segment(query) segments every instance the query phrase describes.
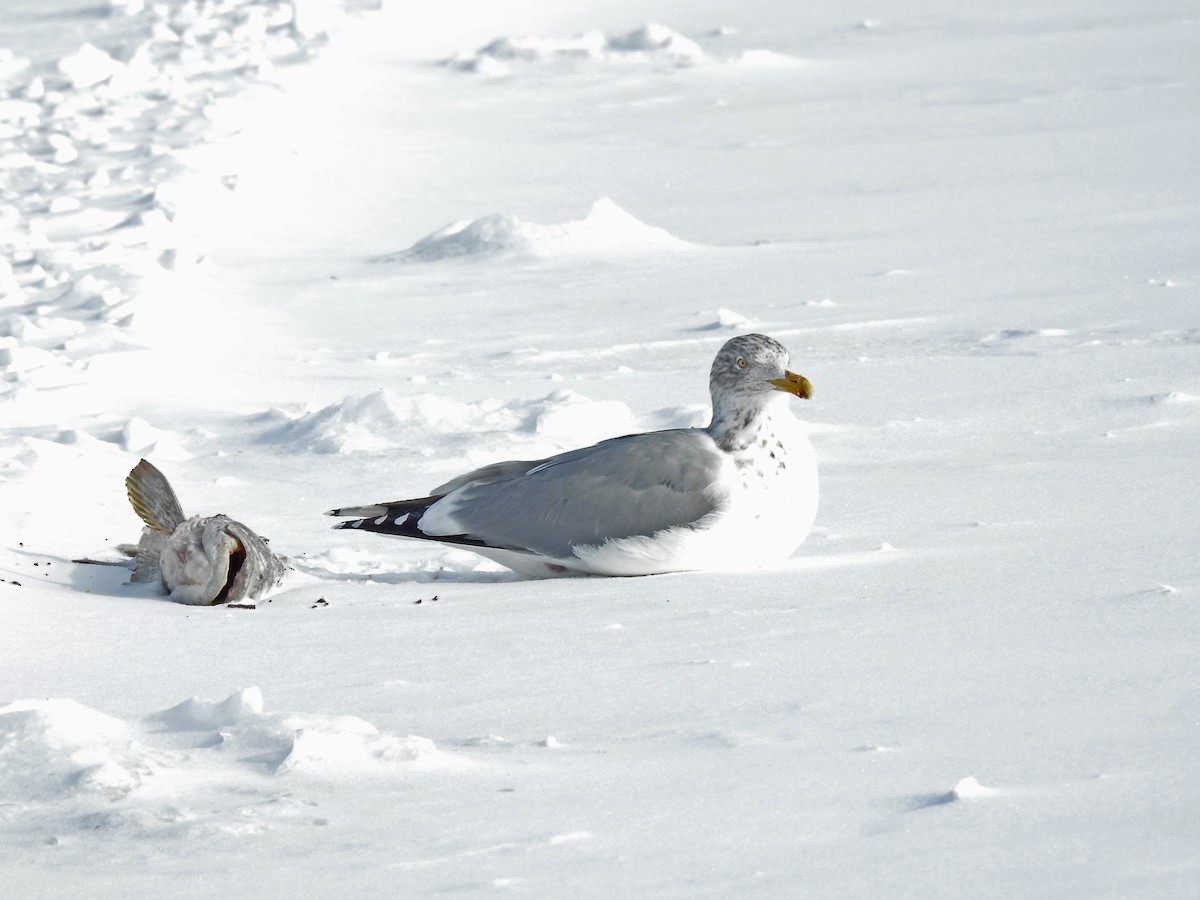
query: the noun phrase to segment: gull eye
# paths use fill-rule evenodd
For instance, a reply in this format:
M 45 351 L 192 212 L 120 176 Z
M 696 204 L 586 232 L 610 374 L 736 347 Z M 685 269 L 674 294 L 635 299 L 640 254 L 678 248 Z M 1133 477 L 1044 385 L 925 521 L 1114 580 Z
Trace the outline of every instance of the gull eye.
M 741 369 L 744 369 L 747 365 L 746 359 L 742 357 L 738 357 L 736 361 L 737 366 Z

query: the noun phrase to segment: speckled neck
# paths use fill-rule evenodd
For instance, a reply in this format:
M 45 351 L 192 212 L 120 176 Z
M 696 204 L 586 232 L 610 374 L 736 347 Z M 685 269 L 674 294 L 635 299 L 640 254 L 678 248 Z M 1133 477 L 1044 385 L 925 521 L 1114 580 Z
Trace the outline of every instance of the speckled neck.
M 743 402 L 736 404 L 722 403 L 714 397 L 713 418 L 706 430 L 720 448 L 729 453 L 738 453 L 754 446 L 764 440 L 765 436 L 774 432 L 773 417 L 781 412 L 786 413 L 787 395 L 777 392 L 773 392 L 752 398 L 739 398 Z

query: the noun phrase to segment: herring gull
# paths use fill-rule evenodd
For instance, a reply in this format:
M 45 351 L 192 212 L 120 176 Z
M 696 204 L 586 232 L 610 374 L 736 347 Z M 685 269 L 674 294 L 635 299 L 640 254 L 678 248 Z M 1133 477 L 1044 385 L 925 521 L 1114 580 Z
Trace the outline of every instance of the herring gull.
M 808 436 L 789 408 L 788 395 L 809 399 L 812 387 L 807 379 L 788 370 L 789 354 L 779 342 L 763 334 L 748 334 L 732 338 L 719 349 L 711 369 L 712 422 L 706 427 L 662 430 L 622 436 L 539 460 L 500 462 L 471 471 L 433 489 L 429 496 L 332 510 L 329 515 L 355 517 L 334 527 L 439 542 L 474 551 L 524 575 L 538 577 L 585 574 L 629 576 L 695 570 L 743 569 L 778 562 L 793 553 L 807 536 L 816 514 L 818 495 L 817 461 Z

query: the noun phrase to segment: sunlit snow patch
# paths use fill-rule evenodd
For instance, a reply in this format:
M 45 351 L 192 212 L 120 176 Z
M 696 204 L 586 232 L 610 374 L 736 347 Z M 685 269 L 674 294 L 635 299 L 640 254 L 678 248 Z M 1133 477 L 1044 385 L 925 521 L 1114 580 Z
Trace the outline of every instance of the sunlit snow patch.
M 125 347 L 123 335 L 135 333 L 134 316 L 153 304 L 142 303 L 144 278 L 186 268 L 204 256 L 192 233 L 199 219 L 220 207 L 231 172 L 207 173 L 202 188 L 181 193 L 195 148 L 237 129 L 220 124 L 221 111 L 242 88 L 269 80 L 275 63 L 297 61 L 314 52 L 345 17 L 344 10 L 371 5 L 364 0 L 224 0 L 220 3 L 146 2 L 142 0 L 107 0 L 62 16 L 64 23 L 79 14 L 79 25 L 62 25 L 65 47 L 77 29 L 92 41 L 29 60 L 0 47 L 0 297 L 13 324 L 0 325 L 0 340 L 20 339 L 19 348 L 0 346 L 0 398 L 85 383 L 90 359 Z M 73 325 L 68 340 L 59 333 Z
M 621 208 L 609 198 L 597 200 L 584 219 L 544 225 L 527 222 L 510 215 L 494 214 L 470 221 L 455 222 L 432 233 L 405 250 L 382 258 L 383 262 L 427 262 L 500 256 L 530 256 L 539 258 L 622 255 L 669 250 L 683 250 L 694 246 L 662 229 L 642 222 Z

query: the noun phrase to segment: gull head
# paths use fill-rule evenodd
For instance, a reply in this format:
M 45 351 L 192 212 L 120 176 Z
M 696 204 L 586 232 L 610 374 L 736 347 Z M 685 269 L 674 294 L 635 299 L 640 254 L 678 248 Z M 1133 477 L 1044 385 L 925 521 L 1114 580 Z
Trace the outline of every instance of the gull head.
M 718 394 L 729 397 L 769 396 L 773 391 L 782 391 L 807 400 L 813 394 L 809 380 L 788 370 L 789 356 L 787 349 L 773 338 L 759 334 L 748 334 L 732 338 L 723 345 L 715 358 L 710 375 L 710 383 L 715 402 Z
M 787 349 L 773 338 L 759 334 L 748 334 L 732 338 L 723 345 L 714 360 L 710 376 L 710 387 L 713 405 L 713 420 L 709 430 L 715 434 L 746 428 L 776 400 L 783 400 L 780 391 L 806 400 L 813 394 L 809 380 L 789 370 L 789 355 Z

